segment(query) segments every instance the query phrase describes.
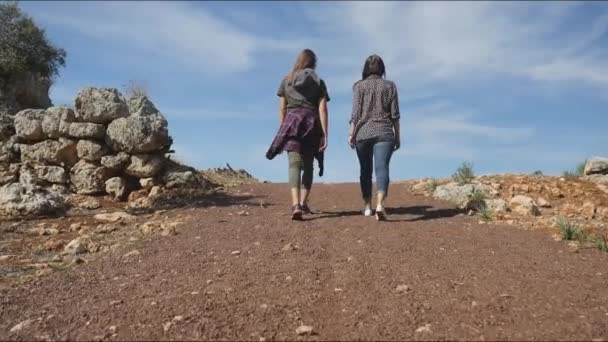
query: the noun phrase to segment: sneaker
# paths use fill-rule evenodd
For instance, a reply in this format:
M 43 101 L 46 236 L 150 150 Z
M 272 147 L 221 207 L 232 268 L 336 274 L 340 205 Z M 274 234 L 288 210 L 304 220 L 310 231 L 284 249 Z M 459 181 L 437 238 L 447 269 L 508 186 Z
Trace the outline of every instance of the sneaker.
M 377 207 L 376 210 L 375 214 L 377 222 L 378 221 L 386 221 L 386 216 L 387 216 L 384 208 L 382 207 Z
M 309 215 L 313 214 L 313 211 L 309 208 L 307 204 L 305 204 L 301 206 L 301 211 L 302 209 L 303 214 L 308 215 Z
M 366 207 L 363 212 L 365 217 L 371 217 L 373 214 L 373 212 L 371 208 L 370 207 Z
M 294 205 L 292 208 L 292 220 L 296 220 L 301 221 L 303 213 L 302 208 L 300 205 Z

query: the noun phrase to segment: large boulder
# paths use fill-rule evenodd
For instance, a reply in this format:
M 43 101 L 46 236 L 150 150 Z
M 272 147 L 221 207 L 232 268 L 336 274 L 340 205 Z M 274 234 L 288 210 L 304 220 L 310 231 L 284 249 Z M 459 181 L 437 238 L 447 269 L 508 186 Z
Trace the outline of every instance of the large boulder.
M 17 143 L 17 136 L 13 136 L 6 141 L 0 141 L 0 163 L 4 163 L 15 162 L 19 161 L 20 149 L 20 144 Z
M 108 125 L 106 140 L 113 150 L 118 151 L 123 151 L 135 154 L 148 153 L 160 151 L 167 151 L 170 147 L 172 143 L 172 139 L 169 135 L 167 125 L 167 121 L 161 113 L 157 111 L 153 104 L 145 98 L 139 98 L 139 100 L 130 100 L 130 105 L 135 111 L 128 117 L 115 120 Z
M 45 136 L 52 139 L 57 139 L 61 137 L 69 136 L 69 127 L 71 123 L 75 120 L 75 115 L 72 109 L 66 106 L 57 106 L 55 107 L 51 107 L 47 109 L 43 119 L 42 120 L 42 129 Z
M 75 164 L 78 160 L 76 147 L 77 145 L 76 141 L 62 138 L 59 140 L 47 140 L 31 145 L 20 144 L 21 156 L 23 161 L 31 162 L 40 164 L 55 165 L 61 165 L 70 166 Z
M 145 96 L 140 97 L 136 97 L 130 98 L 127 102 L 128 107 L 130 115 L 143 116 L 147 116 L 160 114 L 158 110 L 152 102 Z
M 587 161 L 584 168 L 584 175 L 601 174 L 608 174 L 608 158 L 599 157 L 595 157 L 588 160 Z
M 105 182 L 107 179 L 107 171 L 105 168 L 84 160 L 81 160 L 71 168 L 70 177 L 72 185 L 76 193 L 86 195 L 98 194 L 105 191 Z
M 176 188 L 184 188 L 197 187 L 201 185 L 200 179 L 197 175 L 197 171 L 194 168 L 179 164 L 172 160 L 168 160 L 160 178 L 161 182 L 169 189 Z
M 77 153 L 79 158 L 89 161 L 99 161 L 102 157 L 108 153 L 108 148 L 104 144 L 89 140 L 80 140 L 77 145 Z
M 124 98 L 116 89 L 110 88 L 94 88 L 90 87 L 81 89 L 75 100 L 75 107 L 78 121 L 94 123 L 106 124 L 116 119 L 128 116 L 129 110 Z
M 15 115 L 14 124 L 17 137 L 22 141 L 31 142 L 41 141 L 45 139 L 45 135 L 42 128 L 42 121 L 45 115 L 45 110 L 37 109 L 26 109 L 19 112 Z
M 75 122 L 75 123 L 69 123 L 68 134 L 70 137 L 82 139 L 96 139 L 100 140 L 103 139 L 106 133 L 106 128 L 104 125 L 93 123 L 85 123 Z
M 517 195 L 512 198 L 509 203 L 510 210 L 515 213 L 526 216 L 539 216 L 540 212 L 537 205 L 533 199 L 527 196 L 521 195 Z
M 36 173 L 36 177 L 41 180 L 49 183 L 60 184 L 66 184 L 68 180 L 68 175 L 63 167 L 56 166 L 52 166 L 36 165 L 34 168 Z
M 64 201 L 63 197 L 56 193 L 40 187 L 29 184 L 15 183 L 11 183 L 0 187 L 0 217 L 11 219 L 37 217 L 35 216 L 57 215 L 63 213 L 64 209 Z
M 116 155 L 106 155 L 101 158 L 101 165 L 110 171 L 115 172 L 120 172 L 129 164 L 131 159 L 130 155 L 124 152 L 120 152 Z
M 456 205 L 461 208 L 466 208 L 469 204 L 471 195 L 478 191 L 482 191 L 481 187 L 476 184 L 470 184 L 460 185 L 456 183 L 450 183 L 438 186 L 433 193 L 433 197 L 437 199 L 450 202 Z
M 125 174 L 139 178 L 148 178 L 156 176 L 162 169 L 165 159 L 163 155 L 145 154 L 138 155 L 132 155 L 130 164 L 125 170 Z
M 0 141 L 5 141 L 9 139 L 11 137 L 15 135 L 14 118 L 13 116 L 6 113 L 0 113 Z
M 500 213 L 507 212 L 508 210 L 508 205 L 506 201 L 502 199 L 498 198 L 499 199 L 489 199 L 485 201 L 487 208 L 491 211 L 496 213 Z

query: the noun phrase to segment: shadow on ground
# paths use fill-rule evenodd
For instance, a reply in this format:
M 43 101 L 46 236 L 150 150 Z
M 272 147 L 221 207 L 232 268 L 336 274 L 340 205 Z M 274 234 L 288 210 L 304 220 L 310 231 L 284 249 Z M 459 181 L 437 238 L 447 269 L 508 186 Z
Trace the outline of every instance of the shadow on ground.
M 423 206 L 400 207 L 392 208 L 387 208 L 386 211 L 389 216 L 387 222 L 412 222 L 446 218 L 457 216 L 464 213 L 463 210 L 455 208 L 445 208 L 433 209 L 433 206 Z M 325 212 L 321 212 L 319 216 L 310 218 L 304 220 L 309 221 L 330 218 L 337 218 L 355 216 L 362 216 L 362 212 L 355 210 L 346 210 L 348 211 Z M 393 219 L 393 215 L 401 215 L 418 216 L 414 218 L 402 219 Z

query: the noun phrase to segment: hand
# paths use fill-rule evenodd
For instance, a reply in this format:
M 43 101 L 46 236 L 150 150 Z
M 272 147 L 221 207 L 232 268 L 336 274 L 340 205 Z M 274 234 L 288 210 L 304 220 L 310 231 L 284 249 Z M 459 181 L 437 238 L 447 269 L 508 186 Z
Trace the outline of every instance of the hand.
M 354 149 L 356 144 L 355 137 L 351 135 L 349 135 L 348 139 L 348 143 L 350 147 Z
M 328 145 L 328 139 L 327 135 L 323 135 L 325 136 L 322 138 L 321 146 L 319 150 L 320 152 L 324 152 L 327 149 Z
M 400 150 L 399 149 L 401 144 L 400 139 L 396 139 L 395 142 L 394 147 L 394 151 Z

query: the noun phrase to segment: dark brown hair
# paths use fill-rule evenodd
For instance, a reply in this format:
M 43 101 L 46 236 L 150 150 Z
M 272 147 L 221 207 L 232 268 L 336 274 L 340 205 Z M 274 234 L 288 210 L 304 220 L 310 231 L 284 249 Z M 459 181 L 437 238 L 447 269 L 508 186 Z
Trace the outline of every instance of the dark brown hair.
M 368 57 L 365 62 L 362 73 L 362 80 L 364 80 L 371 75 L 376 75 L 381 77 L 385 77 L 386 72 L 384 63 L 380 56 L 374 54 Z
M 310 68 L 315 69 L 316 67 L 317 58 L 315 54 L 312 50 L 308 49 L 303 49 L 298 55 L 291 71 L 288 76 L 288 80 L 291 81 L 297 72 L 303 69 Z

